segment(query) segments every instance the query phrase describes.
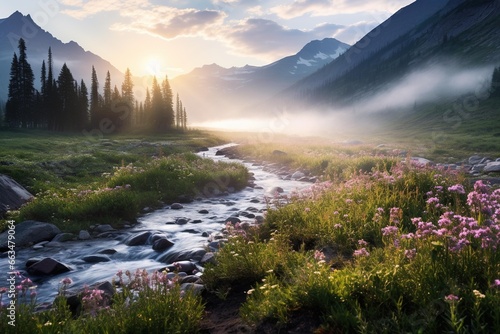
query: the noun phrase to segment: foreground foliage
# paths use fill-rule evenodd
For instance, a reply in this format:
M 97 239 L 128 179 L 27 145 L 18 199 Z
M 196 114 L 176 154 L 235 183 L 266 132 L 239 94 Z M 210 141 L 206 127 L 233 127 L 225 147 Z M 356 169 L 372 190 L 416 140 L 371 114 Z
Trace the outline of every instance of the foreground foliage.
M 234 230 L 230 241 L 218 254 L 217 265 L 206 270 L 203 277 L 211 289 L 218 291 L 247 277 L 252 288 L 248 290 L 246 303 L 241 308 L 242 317 L 255 324 L 271 321 L 284 327 L 295 314 L 310 314 L 317 319 L 318 333 L 343 332 L 366 333 L 382 332 L 483 333 L 497 332 L 500 325 L 500 192 L 479 181 L 472 186 L 459 174 L 401 162 L 390 168 L 376 168 L 370 173 L 359 173 L 345 182 L 317 184 L 308 191 L 274 199 L 274 207 L 268 211 L 265 224 L 254 230 Z
M 106 294 L 101 290 L 86 287 L 78 296 L 81 307 L 76 315 L 71 312 L 66 298 L 68 294 L 67 290 L 72 283 L 71 279 L 66 278 L 61 281 L 59 293 L 51 309 L 43 311 L 35 312 L 36 300 L 36 286 L 28 279 L 21 280 L 17 294 L 17 307 L 15 313 L 15 327 L 7 323 L 9 311 L 5 308 L 0 308 L 0 332 L 5 333 L 112 333 L 169 333 L 188 334 L 197 333 L 203 310 L 203 306 L 200 297 L 190 290 L 182 290 L 175 273 L 159 272 L 148 273 L 144 270 L 138 270 L 134 273 L 118 271 L 117 276 L 117 287 L 112 297 Z M 6 291 L 1 290 L 0 299 L 2 294 Z

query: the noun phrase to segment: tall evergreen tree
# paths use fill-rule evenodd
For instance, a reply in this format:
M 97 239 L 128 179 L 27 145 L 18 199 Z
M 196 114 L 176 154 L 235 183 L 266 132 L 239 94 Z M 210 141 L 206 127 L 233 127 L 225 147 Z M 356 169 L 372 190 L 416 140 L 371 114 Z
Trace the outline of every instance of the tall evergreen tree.
M 146 96 L 145 98 L 142 116 L 142 122 L 143 124 L 150 121 L 151 116 L 152 112 L 152 104 L 151 95 L 148 87 L 146 90 Z
M 133 115 L 137 109 L 137 104 L 134 108 L 134 95 L 133 90 L 134 86 L 131 72 L 129 68 L 127 68 L 125 74 L 124 80 L 122 84 L 122 99 L 128 109 L 127 111 L 128 113 L 124 120 L 124 125 L 130 127 L 132 124 Z
M 112 96 L 111 81 L 110 73 L 111 72 L 107 71 L 106 77 L 103 90 L 104 106 L 104 108 L 108 110 L 111 109 Z
M 491 93 L 490 97 L 500 97 L 500 67 L 496 67 L 493 72 L 491 86 Z
M 165 129 L 165 130 L 170 129 L 173 127 L 174 123 L 174 116 L 173 99 L 173 95 L 171 87 L 167 76 L 166 76 L 162 83 L 162 92 L 164 103 L 165 113 L 164 120 L 165 124 L 163 125 Z
M 156 76 L 155 76 L 152 83 L 151 112 L 150 125 L 152 130 L 160 132 L 167 130 L 167 112 L 166 108 L 165 101 L 162 94 L 162 90 L 157 80 Z
M 185 131 L 187 128 L 187 114 L 185 106 L 183 109 L 182 116 L 183 114 L 182 119 L 182 127 Z
M 92 66 L 91 82 L 90 101 L 90 113 L 91 125 L 93 128 L 97 128 L 101 119 L 100 110 L 100 100 L 99 87 L 97 75 L 94 66 Z
M 78 116 L 78 99 L 76 83 L 65 62 L 58 77 L 58 90 L 60 98 L 60 106 L 56 123 L 56 131 L 71 131 L 79 129 L 82 126 L 76 122 L 81 121 Z
M 18 47 L 19 49 L 19 73 L 20 79 L 19 86 L 19 101 L 20 103 L 18 112 L 20 113 L 21 127 L 26 128 L 32 123 L 33 115 L 33 106 L 35 97 L 34 80 L 34 75 L 31 66 L 27 60 L 26 47 L 24 39 L 20 38 Z
M 87 87 L 85 83 L 82 78 L 78 92 L 78 118 L 79 130 L 83 130 L 89 121 L 89 102 L 88 91 Z
M 19 99 L 20 95 L 20 84 L 19 80 L 20 76 L 19 71 L 19 65 L 18 58 L 15 52 L 11 63 L 10 74 L 10 78 L 8 90 L 8 99 L 6 103 L 5 119 L 5 123 L 10 127 L 19 127 L 20 122 L 19 107 L 20 103 Z
M 56 119 L 57 117 L 58 102 L 57 85 L 55 79 L 53 75 L 53 65 L 52 52 L 50 46 L 48 50 L 47 73 L 47 77 L 45 85 L 45 89 L 43 93 L 43 108 L 46 116 L 47 128 L 50 130 L 55 130 Z

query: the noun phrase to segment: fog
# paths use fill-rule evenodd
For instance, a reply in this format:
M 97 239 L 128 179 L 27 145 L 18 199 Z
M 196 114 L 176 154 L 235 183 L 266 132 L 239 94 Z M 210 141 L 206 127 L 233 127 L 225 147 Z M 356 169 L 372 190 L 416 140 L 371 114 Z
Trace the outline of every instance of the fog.
M 487 96 L 493 70 L 493 66 L 488 66 L 465 69 L 453 64 L 447 65 L 442 64 L 426 67 L 418 71 L 412 72 L 395 82 L 390 83 L 375 93 L 366 93 L 348 106 L 297 110 L 283 108 L 270 111 L 267 117 L 245 117 L 193 124 L 194 127 L 208 128 L 229 131 L 244 131 L 265 133 L 270 136 L 282 133 L 307 136 L 314 135 L 342 138 L 346 138 L 355 133 L 366 133 L 377 129 L 383 121 L 379 115 L 391 113 L 401 114 L 411 112 L 414 107 L 424 103 L 435 102 L 452 101 L 468 93 L 479 100 Z

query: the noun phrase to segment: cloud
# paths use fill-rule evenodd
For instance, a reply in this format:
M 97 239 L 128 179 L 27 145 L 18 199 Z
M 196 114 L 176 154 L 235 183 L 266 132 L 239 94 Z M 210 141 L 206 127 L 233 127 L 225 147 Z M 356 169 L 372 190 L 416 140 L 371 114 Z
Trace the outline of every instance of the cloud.
M 167 39 L 172 39 L 185 36 L 201 36 L 210 37 L 212 34 L 211 29 L 218 27 L 222 24 L 226 16 L 223 12 L 212 10 L 182 9 L 167 7 L 158 7 L 153 11 L 149 11 L 145 13 L 136 12 L 127 14 L 133 21 L 127 24 L 119 23 L 113 25 L 111 29 L 125 31 L 127 30 L 145 33 Z
M 68 7 L 68 9 L 61 10 L 61 12 L 77 19 L 83 19 L 96 14 L 104 12 L 111 12 L 115 11 L 126 12 L 132 11 L 149 6 L 149 0 L 85 0 L 58 0 L 60 4 Z
M 392 12 L 415 1 L 413 0 L 377 0 L 373 1 L 359 0 L 294 0 L 292 3 L 273 7 L 271 11 L 283 19 L 290 19 L 306 15 L 317 16 L 326 16 L 339 14 L 354 13 L 373 11 L 387 11 Z
M 244 54 L 252 54 L 258 56 L 263 59 L 272 60 L 298 52 L 300 48 L 312 40 L 317 39 L 322 39 L 333 34 L 341 28 L 341 26 L 330 24 L 321 25 L 314 29 L 308 31 L 296 29 L 289 29 L 271 20 L 256 18 L 252 18 L 233 23 L 232 27 L 221 35 L 231 47 L 235 53 Z
M 354 24 L 348 26 L 344 26 L 339 29 L 333 35 L 333 37 L 343 42 L 348 44 L 353 45 L 381 23 L 377 21 L 372 21 L 368 22 L 364 21 L 361 21 Z

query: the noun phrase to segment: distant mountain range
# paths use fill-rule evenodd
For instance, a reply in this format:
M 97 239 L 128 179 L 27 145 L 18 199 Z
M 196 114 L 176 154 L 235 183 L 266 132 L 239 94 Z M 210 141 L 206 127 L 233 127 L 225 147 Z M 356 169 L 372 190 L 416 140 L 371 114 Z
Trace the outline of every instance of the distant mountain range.
M 25 16 L 17 11 L 7 18 L 0 20 L 0 100 L 6 100 L 8 89 L 11 62 L 14 53 L 18 53 L 18 42 L 19 38 L 23 38 L 26 42 L 28 61 L 32 67 L 35 75 L 35 84 L 38 88 L 40 80 L 42 60 L 47 61 L 48 49 L 50 46 L 53 58 L 54 74 L 56 79 L 62 66 L 65 62 L 72 73 L 74 78 L 79 81 L 83 79 L 90 89 L 91 67 L 95 67 L 99 82 L 101 87 L 103 86 L 106 74 L 109 69 L 112 81 L 119 83 L 123 80 L 124 74 L 116 68 L 109 62 L 90 52 L 86 51 L 75 42 L 64 43 L 56 38 L 51 34 L 38 26 L 29 15 Z
M 215 64 L 203 66 L 185 75 L 179 76 L 171 80 L 172 87 L 176 89 L 191 111 L 190 116 L 194 114 L 197 120 L 209 120 L 226 118 L 244 114 L 253 106 L 272 97 L 279 92 L 318 70 L 348 50 L 349 45 L 332 38 L 326 38 L 322 40 L 314 40 L 302 48 L 297 54 L 283 58 L 270 64 L 261 67 L 248 65 L 243 67 L 224 68 Z

